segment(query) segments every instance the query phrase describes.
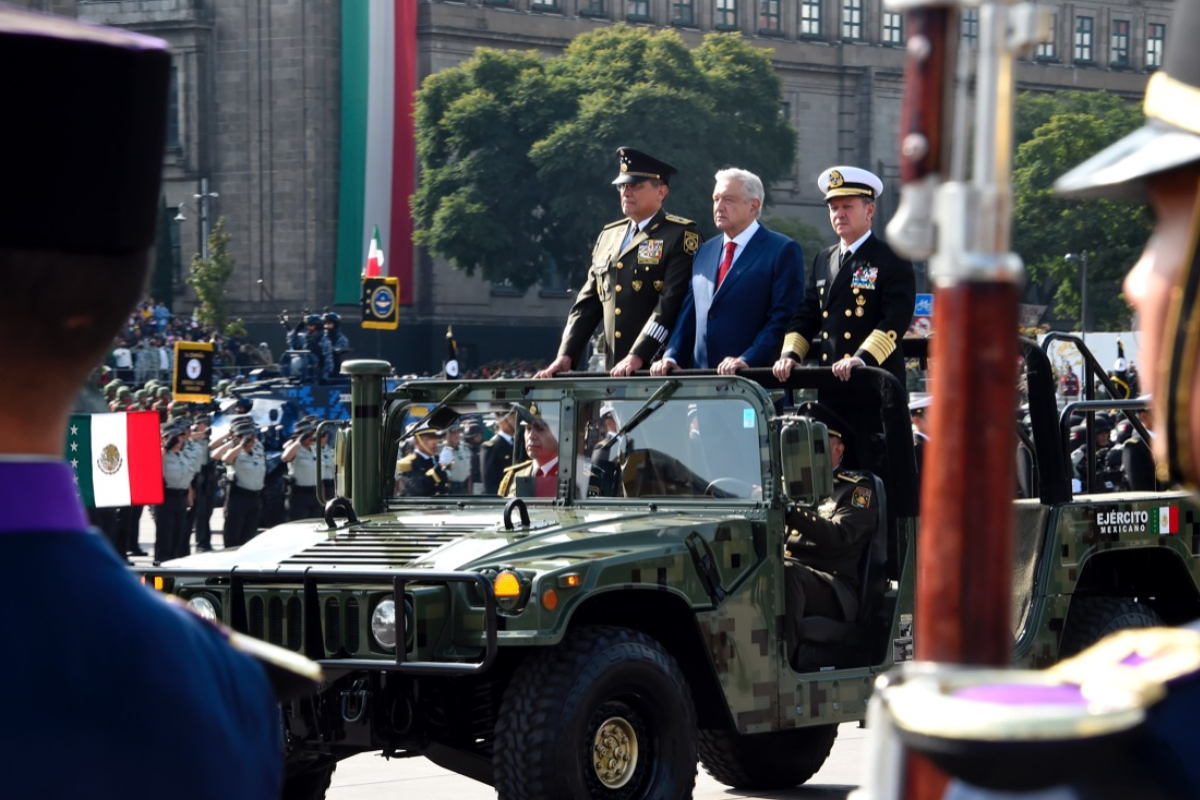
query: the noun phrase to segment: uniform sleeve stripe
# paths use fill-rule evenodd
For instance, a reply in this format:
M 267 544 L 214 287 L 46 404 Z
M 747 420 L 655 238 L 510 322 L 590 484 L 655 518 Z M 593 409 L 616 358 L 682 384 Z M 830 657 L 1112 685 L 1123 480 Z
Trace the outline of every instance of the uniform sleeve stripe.
M 785 336 L 781 353 L 781 357 L 785 357 L 789 355 L 794 355 L 798 360 L 802 360 L 807 354 L 811 344 L 798 332 L 792 332 Z
M 658 323 L 651 321 L 646 324 L 643 330 L 643 334 L 661 343 L 665 343 L 669 333 L 665 327 Z
M 873 330 L 868 336 L 860 348 L 874 358 L 878 364 L 882 364 L 886 359 L 896 348 L 896 341 L 883 331 Z

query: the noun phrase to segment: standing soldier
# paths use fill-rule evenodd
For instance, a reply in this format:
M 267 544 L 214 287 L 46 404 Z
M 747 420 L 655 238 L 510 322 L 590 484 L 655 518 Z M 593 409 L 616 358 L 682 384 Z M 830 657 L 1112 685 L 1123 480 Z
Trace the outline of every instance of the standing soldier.
M 448 475 L 450 483 L 449 494 L 459 495 L 471 493 L 472 451 L 462 437 L 462 428 L 457 423 L 447 430 L 445 444 L 439 456 L 439 462 Z
M 164 426 L 163 463 L 164 499 L 155 516 L 156 526 L 154 556 L 155 562 L 162 562 L 188 555 L 186 523 L 189 490 L 195 474 L 195 463 L 191 455 L 185 452 L 187 424 L 173 421 Z
M 794 366 L 807 358 L 819 358 L 819 366 L 832 366 L 834 374 L 845 381 L 855 366 L 879 366 L 892 372 L 905 386 L 905 368 L 900 341 L 911 322 L 915 304 L 915 280 L 911 262 L 897 256 L 888 245 L 872 233 L 871 225 L 876 206 L 875 202 L 884 185 L 872 172 L 854 167 L 841 166 L 825 170 L 817 181 L 828 207 L 831 224 L 840 242 L 818 253 L 810 270 L 802 306 L 789 324 L 779 359 L 772 370 L 780 380 L 786 380 Z
M 669 178 L 677 171 L 667 164 L 633 148 L 618 148 L 619 176 L 614 181 L 625 218 L 605 226 L 594 246 L 588 277 L 569 314 L 556 360 L 534 376 L 543 379 L 583 363 L 585 346 L 602 320 L 607 351 L 606 368 L 615 376 L 629 375 L 652 361 L 668 339 L 688 289 L 693 258 L 702 240 L 694 221 L 666 213 L 662 206 L 669 191 Z
M 449 488 L 449 481 L 447 473 L 437 458 L 438 432 L 431 428 L 423 427 L 423 423 L 412 423 L 419 427 L 413 437 L 413 451 L 397 461 L 396 496 L 421 497 L 438 496 L 447 494 Z
M 251 417 L 240 417 L 232 424 L 229 432 L 214 442 L 213 458 L 221 460 L 234 471 L 229 481 L 224 534 L 225 547 L 232 547 L 244 544 L 256 535 L 261 508 L 266 472 L 265 450 L 257 439 L 258 431 Z
M 290 485 L 288 501 L 288 521 L 316 518 L 322 516 L 322 508 L 317 498 L 317 456 L 315 450 L 315 438 L 316 422 L 302 420 L 295 425 L 292 437 L 284 446 L 281 458 L 288 466 Z
M 197 469 L 193 484 L 193 503 L 188 513 L 188 532 L 194 529 L 197 552 L 207 552 L 212 550 L 211 539 L 211 515 L 213 510 L 215 493 L 217 487 L 216 466 L 210 454 L 211 418 L 208 414 L 200 414 L 194 418 L 189 446 L 192 450 Z
M 497 417 L 495 433 L 480 449 L 480 457 L 483 482 L 483 494 L 491 496 L 496 495 L 506 470 L 511 466 L 514 447 L 514 435 L 516 422 L 515 413 L 511 411 Z

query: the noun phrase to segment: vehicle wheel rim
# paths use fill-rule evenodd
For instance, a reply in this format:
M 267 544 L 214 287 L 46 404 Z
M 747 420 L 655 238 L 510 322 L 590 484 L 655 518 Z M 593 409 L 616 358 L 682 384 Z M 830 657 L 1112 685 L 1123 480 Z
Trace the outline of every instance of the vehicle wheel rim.
M 592 764 L 596 777 L 605 788 L 613 790 L 622 788 L 629 782 L 636 772 L 639 754 L 639 743 L 636 730 L 629 720 L 622 716 L 613 716 L 604 720 L 597 728 L 592 745 Z

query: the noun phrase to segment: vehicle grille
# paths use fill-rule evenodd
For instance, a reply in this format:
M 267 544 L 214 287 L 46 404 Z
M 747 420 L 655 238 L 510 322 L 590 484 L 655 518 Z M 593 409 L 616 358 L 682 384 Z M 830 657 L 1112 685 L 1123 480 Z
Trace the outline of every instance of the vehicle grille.
M 374 565 L 399 566 L 406 565 L 442 546 L 476 530 L 472 527 L 406 528 L 402 526 L 391 526 L 338 534 L 334 539 L 322 541 L 281 562 L 283 566 Z
M 249 635 L 296 652 L 303 652 L 303 601 L 298 589 L 282 589 L 283 595 L 272 594 L 270 589 L 249 589 L 247 600 L 247 621 Z M 358 597 L 351 595 L 351 589 L 322 598 L 324 647 L 328 654 L 346 653 L 364 655 L 358 652 L 362 643 L 361 616 L 362 603 Z

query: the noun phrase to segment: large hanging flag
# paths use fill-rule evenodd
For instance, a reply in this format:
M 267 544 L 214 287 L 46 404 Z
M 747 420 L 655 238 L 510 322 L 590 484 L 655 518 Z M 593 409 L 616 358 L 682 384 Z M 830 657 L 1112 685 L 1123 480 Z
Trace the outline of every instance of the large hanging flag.
M 452 331 L 452 327 L 448 325 L 446 334 L 447 348 L 447 358 L 444 364 L 444 375 L 451 378 L 458 377 L 459 373 L 459 368 L 457 350 L 457 345 Z
M 83 504 L 87 507 L 118 507 L 162 504 L 163 497 L 162 457 L 159 414 L 152 411 L 139 412 L 72 415 L 69 422 L 66 458 L 73 468 Z
M 338 240 L 334 298 L 337 304 L 351 304 L 357 299 L 373 231 L 377 225 L 381 244 L 386 243 L 388 262 L 384 275 L 400 278 L 399 305 L 413 304 L 413 250 L 410 199 L 415 189 L 416 158 L 413 107 L 418 75 L 417 44 L 418 0 L 356 0 L 342 3 L 339 191 L 337 234 Z
M 377 277 L 386 275 L 386 271 L 384 270 L 385 258 L 381 245 L 378 224 L 373 227 L 373 233 L 368 252 L 368 256 L 364 266 L 363 277 Z

